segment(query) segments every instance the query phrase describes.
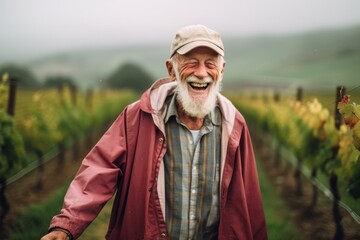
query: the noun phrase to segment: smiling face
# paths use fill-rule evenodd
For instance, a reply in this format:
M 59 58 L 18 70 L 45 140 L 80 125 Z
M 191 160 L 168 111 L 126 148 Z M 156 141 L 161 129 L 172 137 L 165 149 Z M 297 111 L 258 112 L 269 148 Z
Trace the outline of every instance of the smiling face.
M 220 84 L 225 63 L 222 58 L 217 53 L 210 49 L 205 47 L 198 47 L 189 52 L 184 55 L 176 55 L 174 60 L 171 62 L 167 62 L 168 69 L 170 76 L 178 81 L 178 85 L 177 89 L 178 95 L 178 101 L 182 108 L 189 116 L 194 117 L 202 118 L 210 112 L 215 107 L 217 94 L 220 90 Z

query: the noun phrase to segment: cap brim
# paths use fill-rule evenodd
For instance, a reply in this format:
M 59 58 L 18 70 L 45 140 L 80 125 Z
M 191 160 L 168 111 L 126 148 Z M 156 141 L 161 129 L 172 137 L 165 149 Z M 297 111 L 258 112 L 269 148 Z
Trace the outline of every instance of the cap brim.
M 195 42 L 191 42 L 183 46 L 175 51 L 182 55 L 187 53 L 195 48 L 200 47 L 206 47 L 210 48 L 222 56 L 224 56 L 224 50 L 219 47 L 216 45 L 207 41 L 197 41 Z

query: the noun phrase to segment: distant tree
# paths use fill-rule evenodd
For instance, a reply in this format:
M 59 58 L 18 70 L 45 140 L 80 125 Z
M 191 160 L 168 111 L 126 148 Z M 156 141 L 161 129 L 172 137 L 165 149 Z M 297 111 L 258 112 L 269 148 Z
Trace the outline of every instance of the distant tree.
M 10 78 L 11 77 L 15 77 L 18 81 L 17 86 L 20 88 L 24 88 L 31 89 L 40 87 L 40 84 L 37 79 L 32 72 L 28 69 L 22 66 L 13 64 L 8 64 L 6 65 L 0 66 L 0 76 L 3 76 L 3 74 L 8 73 Z
M 129 62 L 122 65 L 105 80 L 106 86 L 113 88 L 127 88 L 132 89 L 136 91 L 141 92 L 148 88 L 153 82 L 153 77 L 141 67 L 137 64 Z
M 43 85 L 43 87 L 48 88 L 60 88 L 66 86 L 74 90 L 78 88 L 77 84 L 76 84 L 74 79 L 72 77 L 64 75 L 55 75 L 53 76 L 48 76 L 45 81 Z

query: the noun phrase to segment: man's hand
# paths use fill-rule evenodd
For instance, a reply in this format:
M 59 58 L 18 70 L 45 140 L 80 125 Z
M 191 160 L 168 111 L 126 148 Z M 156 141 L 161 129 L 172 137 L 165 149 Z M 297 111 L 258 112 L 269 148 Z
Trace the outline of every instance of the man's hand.
M 59 230 L 56 230 L 52 231 L 46 235 L 41 238 L 40 240 L 68 240 L 69 238 L 67 234 L 63 231 Z

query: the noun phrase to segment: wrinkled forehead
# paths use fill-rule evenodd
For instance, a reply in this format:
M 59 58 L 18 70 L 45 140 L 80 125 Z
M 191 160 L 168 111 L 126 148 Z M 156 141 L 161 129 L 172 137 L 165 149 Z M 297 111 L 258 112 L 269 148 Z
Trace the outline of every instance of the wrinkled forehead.
M 215 60 L 215 61 L 222 57 L 221 56 L 221 55 L 209 48 L 205 47 L 198 47 L 184 54 L 180 54 L 178 53 L 174 55 L 175 60 L 182 61 L 190 59 L 198 59 Z

